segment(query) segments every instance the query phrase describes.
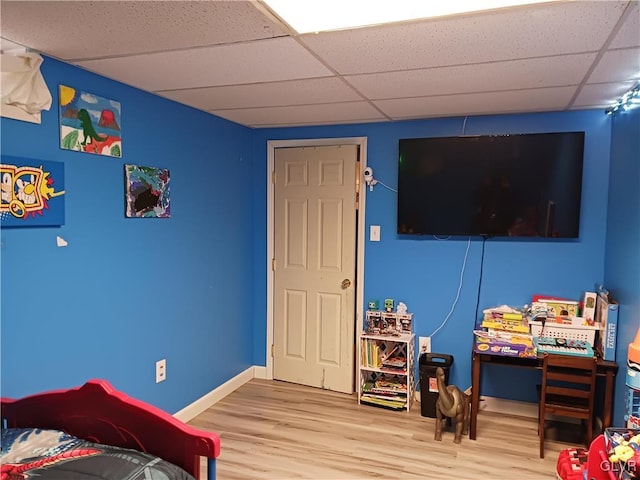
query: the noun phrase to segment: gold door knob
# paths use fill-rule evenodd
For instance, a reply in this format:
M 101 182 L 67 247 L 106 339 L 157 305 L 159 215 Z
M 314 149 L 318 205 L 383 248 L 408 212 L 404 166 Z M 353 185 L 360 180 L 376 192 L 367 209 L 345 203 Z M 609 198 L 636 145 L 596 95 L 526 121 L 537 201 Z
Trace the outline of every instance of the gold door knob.
M 351 281 L 348 279 L 344 279 L 341 283 L 341 287 L 342 289 L 346 289 L 351 286 Z

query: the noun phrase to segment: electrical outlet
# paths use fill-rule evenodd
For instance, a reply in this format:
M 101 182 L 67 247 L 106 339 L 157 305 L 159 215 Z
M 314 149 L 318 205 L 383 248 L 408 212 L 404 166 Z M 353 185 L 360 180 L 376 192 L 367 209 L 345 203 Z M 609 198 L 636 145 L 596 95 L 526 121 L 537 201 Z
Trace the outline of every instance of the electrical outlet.
M 165 380 L 166 380 L 166 359 L 163 359 L 156 362 L 156 383 L 159 383 Z
M 431 337 L 419 337 L 419 347 L 420 353 L 430 353 L 431 351 Z

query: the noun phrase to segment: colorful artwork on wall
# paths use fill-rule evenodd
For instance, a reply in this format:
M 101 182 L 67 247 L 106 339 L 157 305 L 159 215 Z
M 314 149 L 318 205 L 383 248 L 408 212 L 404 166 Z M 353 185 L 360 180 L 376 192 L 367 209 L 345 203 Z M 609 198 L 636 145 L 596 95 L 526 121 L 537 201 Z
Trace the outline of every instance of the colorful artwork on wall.
M 170 217 L 170 174 L 168 169 L 131 165 L 125 165 L 126 181 L 126 217 L 147 217 L 166 218 Z
M 63 162 L 41 161 L 6 156 L 2 156 L 2 162 L 0 166 L 1 192 L 0 209 L 0 226 L 7 227 L 54 226 L 64 225 L 65 214 L 64 166 Z
M 122 157 L 121 125 L 121 108 L 119 102 L 101 97 L 64 85 L 59 85 L 60 144 L 62 149 L 80 151 L 95 154 L 116 157 Z

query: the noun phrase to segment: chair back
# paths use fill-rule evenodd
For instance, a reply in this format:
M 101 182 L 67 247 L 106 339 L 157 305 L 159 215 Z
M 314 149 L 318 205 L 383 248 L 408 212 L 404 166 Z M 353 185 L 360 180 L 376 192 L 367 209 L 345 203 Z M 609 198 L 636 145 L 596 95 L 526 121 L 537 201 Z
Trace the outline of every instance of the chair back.
M 545 353 L 543 360 L 543 371 L 541 401 L 546 404 L 555 400 L 570 404 L 572 399 L 582 406 L 589 406 L 589 410 L 592 410 L 595 396 L 596 372 L 596 357 L 588 357 Z
M 539 412 L 540 458 L 544 457 L 544 427 L 546 415 L 554 415 L 580 419 L 585 421 L 587 427 L 586 440 L 587 445 L 591 441 L 593 433 L 593 424 L 596 378 L 596 357 L 588 357 L 545 353 L 543 357 Z

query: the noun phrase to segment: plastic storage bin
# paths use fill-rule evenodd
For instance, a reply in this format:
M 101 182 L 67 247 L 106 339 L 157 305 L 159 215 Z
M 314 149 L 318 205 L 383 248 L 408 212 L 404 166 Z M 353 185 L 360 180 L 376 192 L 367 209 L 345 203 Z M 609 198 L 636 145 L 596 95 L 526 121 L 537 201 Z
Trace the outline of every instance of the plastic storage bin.
M 539 321 L 529 321 L 532 336 L 537 337 L 541 336 L 555 338 L 563 338 L 569 340 L 578 340 L 588 342 L 593 348 L 595 343 L 595 336 L 598 329 L 599 325 L 592 326 L 576 324 L 564 324 L 547 321 L 544 325 Z
M 425 417 L 436 418 L 436 413 L 435 406 L 439 394 L 437 386 L 436 369 L 439 367 L 443 369 L 445 376 L 445 381 L 448 385 L 449 379 L 449 372 L 454 360 L 453 356 L 445 354 L 433 353 L 424 353 L 420 355 L 419 360 L 421 415 Z

